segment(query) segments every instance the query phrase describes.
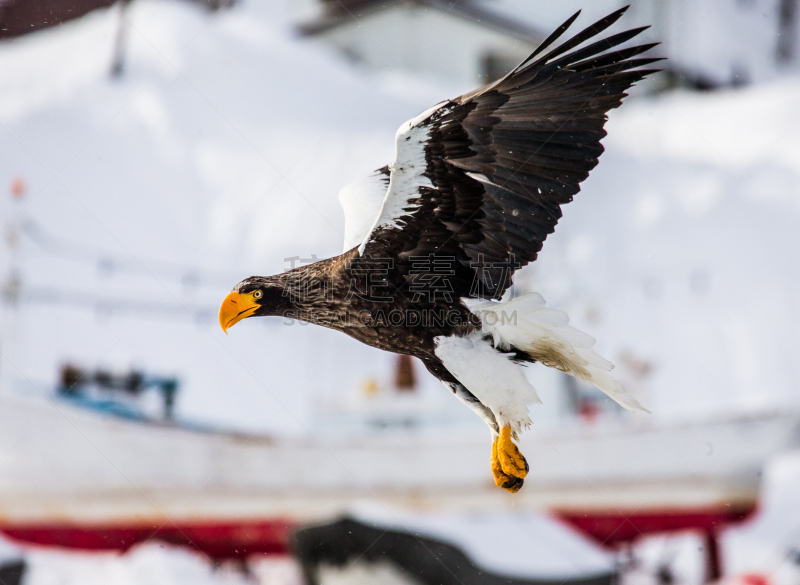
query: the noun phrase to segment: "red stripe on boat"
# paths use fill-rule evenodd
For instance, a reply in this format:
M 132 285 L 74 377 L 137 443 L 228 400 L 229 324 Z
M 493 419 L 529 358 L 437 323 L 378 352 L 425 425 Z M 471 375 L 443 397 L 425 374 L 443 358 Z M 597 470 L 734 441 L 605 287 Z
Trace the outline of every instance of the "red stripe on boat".
M 708 534 L 717 533 L 729 525 L 744 521 L 756 510 L 755 504 L 747 506 L 684 510 L 617 510 L 606 513 L 597 510 L 585 511 L 557 511 L 555 515 L 570 524 L 602 545 L 612 547 L 618 544 L 633 542 L 642 535 L 690 530 L 697 530 Z
M 195 549 L 214 559 L 242 558 L 254 553 L 286 554 L 289 549 L 289 537 L 297 524 L 287 521 L 268 520 L 256 521 L 154 522 L 146 525 L 104 524 L 17 524 L 0 526 L 0 531 L 13 539 L 23 543 L 96 551 L 103 550 L 125 551 L 135 545 L 148 540 L 158 540 L 177 545 L 184 545 Z

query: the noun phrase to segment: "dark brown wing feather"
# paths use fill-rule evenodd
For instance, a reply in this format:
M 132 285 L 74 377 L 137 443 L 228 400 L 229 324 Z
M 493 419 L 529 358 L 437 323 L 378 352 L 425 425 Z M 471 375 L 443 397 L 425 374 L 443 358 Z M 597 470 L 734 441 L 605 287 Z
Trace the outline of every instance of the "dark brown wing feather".
M 427 126 L 429 138 L 425 145 L 426 176 L 434 187 L 420 187 L 418 197 L 397 222 L 400 227 L 381 227 L 374 231 L 363 253 L 367 256 L 395 259 L 391 277 L 397 288 L 406 288 L 424 272 L 425 258 L 438 258 L 453 263 L 448 275 L 452 296 L 499 298 L 511 284 L 514 270 L 536 259 L 548 234 L 552 233 L 561 215 L 560 206 L 571 201 L 603 152 L 602 140 L 608 110 L 618 107 L 630 86 L 656 70 L 642 68 L 660 59 L 633 58 L 655 46 L 651 44 L 609 51 L 639 34 L 644 28 L 618 33 L 576 50 L 572 50 L 611 26 L 626 10 L 622 9 L 607 16 L 548 53 L 542 54 L 575 20 L 577 13 L 560 27 L 526 60 L 502 80 L 445 104 L 417 126 Z

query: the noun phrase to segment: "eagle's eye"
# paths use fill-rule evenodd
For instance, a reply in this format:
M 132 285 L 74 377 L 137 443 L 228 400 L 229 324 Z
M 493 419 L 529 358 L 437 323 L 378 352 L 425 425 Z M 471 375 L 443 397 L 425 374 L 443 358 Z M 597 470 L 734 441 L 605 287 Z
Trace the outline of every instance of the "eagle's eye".
M 260 299 L 263 295 L 262 291 L 260 290 L 255 290 L 253 293 L 253 297 L 256 299 Z

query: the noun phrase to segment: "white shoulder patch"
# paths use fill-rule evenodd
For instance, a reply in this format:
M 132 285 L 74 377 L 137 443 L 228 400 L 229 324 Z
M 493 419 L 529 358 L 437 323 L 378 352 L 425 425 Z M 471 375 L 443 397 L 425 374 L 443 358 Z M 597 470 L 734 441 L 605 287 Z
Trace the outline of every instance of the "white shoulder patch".
M 363 253 L 371 235 L 376 229 L 384 227 L 400 227 L 396 221 L 417 206 L 414 201 L 419 195 L 419 187 L 433 187 L 432 183 L 424 174 L 426 170 L 425 147 L 430 137 L 430 127 L 421 124 L 448 102 L 444 101 L 430 108 L 418 116 L 402 124 L 396 133 L 395 140 L 396 151 L 394 161 L 389 167 L 391 171 L 389 187 L 378 214 L 359 247 L 359 254 Z
M 402 126 L 398 132 L 403 129 L 403 126 L 407 126 L 410 128 L 414 127 L 418 125 L 426 120 L 434 113 L 444 106 L 449 100 L 444 100 L 440 102 L 429 108 L 414 118 L 408 121 Z
M 366 237 L 379 213 L 388 188 L 389 178 L 381 172 L 376 172 L 368 177 L 347 185 L 340 190 L 338 198 L 344 212 L 345 220 L 343 253 L 360 244 Z
M 528 412 L 528 405 L 541 402 L 534 387 L 526 380 L 523 367 L 511 361 L 511 355 L 497 350 L 479 334 L 470 337 L 442 336 L 435 338 L 435 353 L 442 361 L 446 369 L 484 405 L 491 410 L 500 426 L 511 425 L 513 432 L 519 432 L 531 424 Z

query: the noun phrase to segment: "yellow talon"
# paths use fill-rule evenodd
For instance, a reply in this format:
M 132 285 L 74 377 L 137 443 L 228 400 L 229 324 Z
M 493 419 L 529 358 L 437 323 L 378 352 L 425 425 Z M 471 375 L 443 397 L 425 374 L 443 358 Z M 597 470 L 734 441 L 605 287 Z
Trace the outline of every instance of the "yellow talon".
M 509 426 L 505 426 L 501 430 L 499 437 L 493 442 L 491 458 L 491 469 L 497 486 L 515 494 L 522 487 L 524 478 L 528 471 L 528 464 L 511 439 L 511 430 Z
M 511 439 L 511 430 L 509 426 L 504 426 L 497 440 L 497 455 L 503 470 L 506 474 L 522 478 L 526 477 L 528 470 L 528 466 L 524 457 Z

